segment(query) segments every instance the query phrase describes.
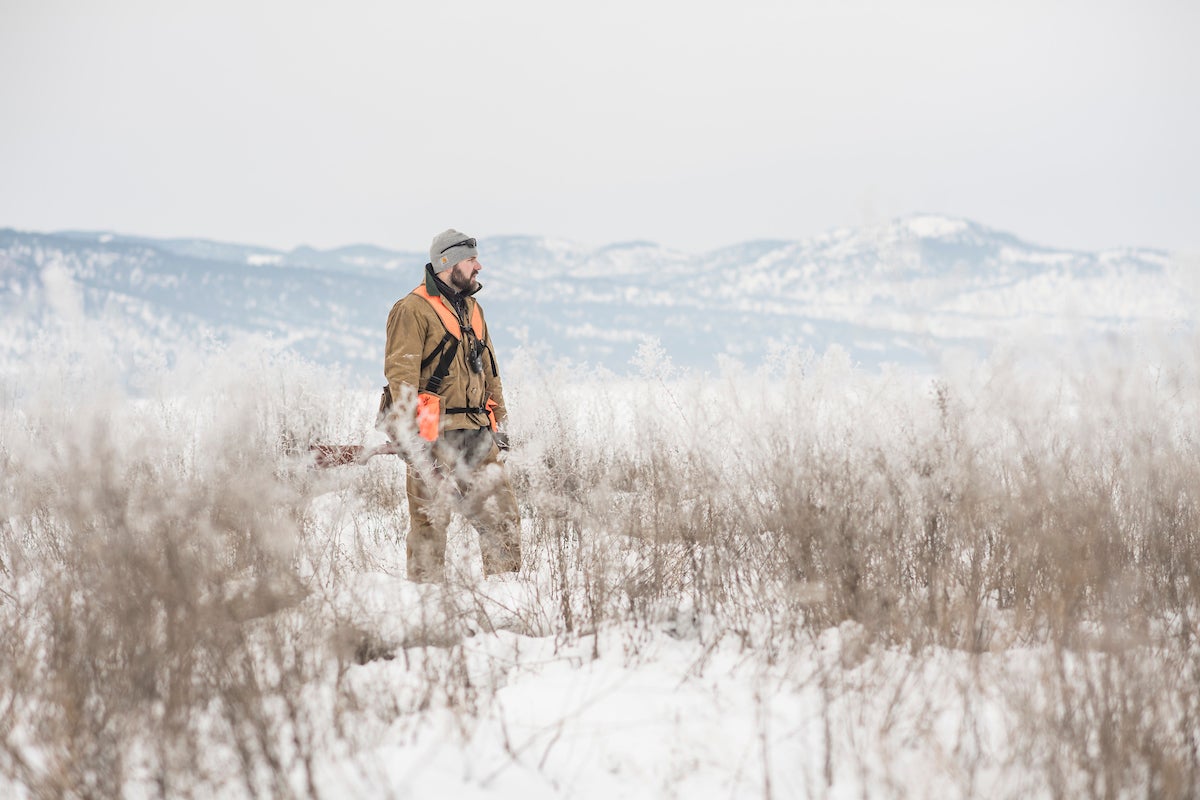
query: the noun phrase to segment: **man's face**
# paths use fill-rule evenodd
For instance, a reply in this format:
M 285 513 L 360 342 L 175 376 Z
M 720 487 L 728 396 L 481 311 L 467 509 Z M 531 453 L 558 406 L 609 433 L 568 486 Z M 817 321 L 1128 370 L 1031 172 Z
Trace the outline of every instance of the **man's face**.
M 473 291 L 478 288 L 476 276 L 482 267 L 475 256 L 457 263 L 449 272 L 447 283 L 458 292 L 465 294 Z

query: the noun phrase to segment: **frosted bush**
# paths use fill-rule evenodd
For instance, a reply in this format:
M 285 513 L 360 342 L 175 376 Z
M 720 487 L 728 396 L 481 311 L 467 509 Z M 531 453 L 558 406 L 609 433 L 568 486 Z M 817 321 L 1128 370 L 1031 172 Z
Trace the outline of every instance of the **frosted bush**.
M 518 591 L 483 582 L 474 538 L 460 523 L 451 528 L 449 584 L 422 590 L 402 580 L 407 517 L 400 460 L 382 455 L 364 467 L 312 470 L 311 443 L 376 443 L 374 391 L 346 391 L 341 377 L 314 366 L 245 349 L 186 359 L 131 388 L 77 352 L 6 374 L 0 389 L 0 628 L 7 646 L 0 660 L 0 778 L 28 794 L 217 793 L 303 796 L 318 793 L 320 764 L 370 745 L 356 726 L 393 725 L 439 711 L 454 714 L 465 737 L 486 718 L 509 673 L 475 644 L 501 630 L 603 658 L 610 647 L 636 667 L 659 634 L 694 647 L 699 666 L 728 646 L 806 677 L 796 692 L 820 691 L 826 757 L 818 780 L 887 787 L 900 762 L 859 763 L 845 736 L 891 737 L 890 713 L 904 713 L 912 736 L 938 739 L 921 714 L 947 714 L 931 695 L 889 708 L 876 689 L 903 690 L 885 666 L 898 658 L 915 674 L 989 670 L 988 708 L 1001 708 L 1014 733 L 972 740 L 970 766 L 942 776 L 965 795 L 981 776 L 1015 770 L 1026 778 L 1006 783 L 1014 796 L 1031 784 L 1059 793 L 1184 795 L 1197 784 L 1195 648 L 1200 524 L 1200 345 L 1177 339 L 1131 349 L 1119 342 L 1070 361 L 1003 352 L 988 362 L 948 363 L 938 376 L 856 370 L 844 353 L 778 352 L 757 368 L 726 362 L 715 375 L 656 368 L 663 354 L 645 350 L 639 376 L 609 375 L 516 353 L 505 374 L 514 449 L 507 463 L 521 503 L 526 562 Z M 361 675 L 394 663 L 390 705 L 377 706 Z M 833 725 L 856 716 L 880 720 L 867 731 Z M 989 711 L 966 710 L 954 730 L 965 731 Z

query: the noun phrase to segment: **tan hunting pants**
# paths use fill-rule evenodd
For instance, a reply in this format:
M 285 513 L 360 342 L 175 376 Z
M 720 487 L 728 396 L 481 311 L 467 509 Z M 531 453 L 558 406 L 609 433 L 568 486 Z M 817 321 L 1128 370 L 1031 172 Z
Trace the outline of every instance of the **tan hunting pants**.
M 452 512 L 462 513 L 478 532 L 485 576 L 520 569 L 520 519 L 518 507 L 490 430 L 485 428 L 477 430 L 451 430 L 442 432 L 432 449 L 432 469 L 408 466 L 407 485 L 410 525 L 406 546 L 408 578 L 415 581 L 434 582 L 443 580 L 447 530 Z

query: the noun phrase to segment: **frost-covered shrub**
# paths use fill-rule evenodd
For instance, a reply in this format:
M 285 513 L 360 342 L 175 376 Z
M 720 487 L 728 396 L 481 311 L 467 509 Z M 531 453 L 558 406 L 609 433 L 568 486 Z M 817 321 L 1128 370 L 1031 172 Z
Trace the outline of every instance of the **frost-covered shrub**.
M 458 522 L 451 529 L 449 584 L 434 591 L 403 582 L 407 516 L 402 462 L 383 455 L 364 467 L 311 470 L 310 443 L 376 443 L 374 392 L 341 390 L 337 377 L 306 364 L 238 351 L 188 362 L 129 393 L 119 380 L 69 359 L 27 370 L 0 385 L 0 706 L 0 776 L 34 794 L 118 795 L 131 786 L 268 795 L 311 794 L 313 759 L 351 743 L 366 717 L 392 722 L 440 707 L 459 713 L 465 734 L 504 677 L 471 662 L 461 642 L 500 627 L 568 643 L 618 629 L 633 660 L 651 631 L 696 643 L 701 654 L 728 640 L 767 662 L 799 657 L 834 631 L 845 632 L 840 660 L 817 675 L 830 709 L 871 700 L 852 677 L 872 652 L 954 653 L 970 659 L 1036 648 L 1020 680 L 993 684 L 1020 730 L 1006 752 L 1061 793 L 1118 793 L 1146 785 L 1169 797 L 1196 785 L 1197 683 L 1190 680 L 1200 571 L 1200 347 L 1177 341 L 1156 350 L 1057 364 L 1002 355 L 931 376 L 857 370 L 842 353 L 778 353 L 756 369 L 729 362 L 715 375 L 676 372 L 660 353 L 646 352 L 636 376 L 601 375 L 516 354 L 505 374 L 514 450 L 506 462 L 522 508 L 525 562 L 518 593 L 508 597 L 481 578 L 475 538 Z M 386 708 L 364 707 L 362 680 L 342 681 L 357 664 L 403 663 L 405 679 Z

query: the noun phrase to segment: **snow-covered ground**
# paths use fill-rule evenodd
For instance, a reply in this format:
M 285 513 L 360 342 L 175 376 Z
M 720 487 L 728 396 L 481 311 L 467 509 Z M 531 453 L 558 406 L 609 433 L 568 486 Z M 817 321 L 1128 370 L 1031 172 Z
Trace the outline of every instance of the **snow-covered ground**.
M 525 566 L 517 578 L 483 579 L 475 534 L 457 517 L 451 531 L 446 585 L 423 586 L 406 581 L 404 464 L 389 455 L 362 467 L 312 470 L 307 448 L 313 442 L 373 442 L 374 395 L 344 389 L 328 370 L 246 345 L 193 353 L 130 387 L 101 324 L 82 319 L 71 342 L 31 342 L 29 355 L 0 372 L 0 795 L 10 796 L 245 797 L 926 797 L 1193 796 L 1200 785 L 1200 685 L 1197 619 L 1200 578 L 1200 343 L 1193 339 L 1109 339 L 1082 353 L 1000 348 L 992 359 L 947 361 L 937 375 L 856 369 L 844 352 L 778 351 L 757 367 L 728 362 L 715 374 L 672 368 L 669 352 L 643 345 L 638 374 L 618 379 L 517 351 L 505 362 L 515 448 L 506 464 L 521 501 Z

